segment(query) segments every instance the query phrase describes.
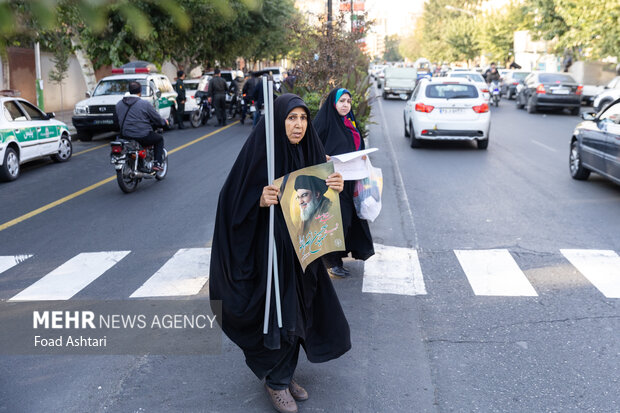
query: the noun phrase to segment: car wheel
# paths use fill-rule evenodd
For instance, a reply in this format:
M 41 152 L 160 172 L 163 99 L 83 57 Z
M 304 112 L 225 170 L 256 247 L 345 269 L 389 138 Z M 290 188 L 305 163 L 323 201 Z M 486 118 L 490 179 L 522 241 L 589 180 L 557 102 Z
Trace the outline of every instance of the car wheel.
M 382 93 L 382 97 L 385 101 L 387 98 L 387 94 L 384 90 Z
M 62 135 L 60 141 L 59 145 L 59 149 L 57 153 L 51 156 L 52 160 L 55 162 L 66 162 L 71 158 L 72 154 L 72 143 L 67 135 Z
M 574 107 L 576 108 L 571 108 L 571 115 L 576 116 L 578 116 L 580 113 L 580 108 L 578 107 Z
M 410 122 L 410 147 L 413 148 L 417 148 L 421 147 L 421 141 L 415 137 L 415 133 L 413 127 L 413 126 Z
M 536 107 L 533 103 L 533 99 L 531 98 L 529 98 L 527 102 L 527 106 L 526 108 L 527 112 L 531 114 L 536 113 Z
M 588 178 L 591 171 L 583 166 L 581 160 L 580 153 L 578 145 L 578 141 L 576 139 L 572 141 L 571 146 L 569 159 L 569 163 L 570 173 L 572 178 L 578 180 L 584 180 Z
M 507 100 L 511 100 L 513 98 L 512 93 L 512 92 L 509 88 L 506 93 L 506 98 Z
M 0 180 L 5 181 L 12 181 L 18 178 L 20 173 L 20 168 L 19 157 L 17 153 L 14 149 L 10 147 L 6 149 L 3 164 L 0 168 Z
M 78 129 L 76 130 L 77 134 L 77 139 L 83 142 L 88 142 L 92 141 L 93 136 L 92 132 L 85 130 Z
M 522 100 L 521 95 L 517 95 L 516 98 L 516 105 L 517 109 L 523 109 L 524 105 L 522 102 Z
M 169 130 L 173 129 L 175 124 L 175 118 L 176 112 L 174 108 L 171 108 L 169 115 L 167 119 L 168 121 L 168 125 L 166 129 Z
M 408 130 L 407 126 L 406 117 L 404 120 L 404 134 L 406 138 L 410 137 L 410 130 Z
M 481 140 L 477 140 L 477 148 L 481 150 L 483 150 L 487 149 L 489 141 L 488 137 L 487 139 Z

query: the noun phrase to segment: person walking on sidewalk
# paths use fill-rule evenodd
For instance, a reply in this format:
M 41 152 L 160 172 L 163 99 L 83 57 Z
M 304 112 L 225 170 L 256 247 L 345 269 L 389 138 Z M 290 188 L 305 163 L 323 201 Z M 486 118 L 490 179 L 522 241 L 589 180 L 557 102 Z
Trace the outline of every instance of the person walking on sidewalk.
M 176 117 L 176 121 L 179 129 L 184 129 L 184 117 L 186 98 L 186 93 L 184 83 L 185 75 L 184 71 L 180 70 L 177 73 L 177 80 L 174 86 L 177 96 L 176 100 L 177 102 L 177 109 L 175 113 Z
M 215 113 L 218 120 L 218 126 L 222 126 L 226 125 L 226 96 L 228 88 L 225 80 L 221 76 L 221 72 L 219 68 L 214 69 L 214 76 L 209 80 L 208 87 L 208 96 L 209 102 L 213 104 L 215 109 Z
M 352 108 L 351 93 L 343 88 L 335 88 L 329 94 L 316 116 L 313 123 L 328 155 L 336 155 L 365 149 L 364 141 L 356 126 L 354 114 Z M 356 212 L 353 200 L 355 181 L 345 181 L 344 189 L 340 194 L 340 201 L 346 252 L 333 252 L 324 256 L 323 261 L 330 275 L 335 278 L 344 278 L 350 275 L 348 270 L 344 268 L 342 258 L 350 253 L 356 259 L 365 260 L 374 255 L 373 241 L 367 221 L 359 218 Z
M 304 347 L 309 362 L 318 363 L 338 358 L 351 348 L 349 326 L 325 267 L 320 260 L 316 260 L 303 271 L 292 243 L 278 199 L 279 188 L 268 183 L 265 129 L 264 116 L 251 133 L 236 160 L 220 192 L 211 253 L 209 294 L 214 309 L 221 301 L 222 317 L 218 319 L 225 334 L 244 351 L 246 364 L 259 379 L 265 379 L 265 386 L 271 402 L 278 412 L 297 412 L 297 401 L 307 400 L 309 393 L 293 380 L 300 348 Z M 326 157 L 323 147 L 310 122 L 310 111 L 300 96 L 285 94 L 276 99 L 274 105 L 275 165 L 274 176 L 279 177 L 304 167 L 325 163 Z M 278 328 L 274 298 L 270 301 L 268 334 L 263 334 L 266 297 L 269 226 L 269 207 L 275 205 L 274 235 L 279 281 L 283 328 Z M 340 173 L 333 173 L 324 183 L 339 193 L 345 184 Z

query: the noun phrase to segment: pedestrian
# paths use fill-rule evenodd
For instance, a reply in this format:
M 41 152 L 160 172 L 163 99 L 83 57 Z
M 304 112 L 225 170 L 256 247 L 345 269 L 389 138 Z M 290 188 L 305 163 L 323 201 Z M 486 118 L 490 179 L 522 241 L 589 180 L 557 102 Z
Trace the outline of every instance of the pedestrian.
M 320 109 L 313 123 L 328 155 L 336 155 L 365 149 L 364 141 L 356 126 L 355 117 L 353 112 L 350 92 L 343 88 L 335 88 L 329 94 Z M 342 259 L 350 253 L 354 259 L 365 260 L 374 255 L 373 241 L 367 221 L 359 218 L 357 215 L 353 201 L 355 186 L 355 181 L 345 181 L 344 189 L 340 194 L 340 202 L 346 250 L 345 252 L 334 252 L 324 256 L 323 261 L 330 275 L 335 278 L 344 278 L 349 276 L 349 271 L 344 267 Z
M 176 121 L 179 129 L 184 129 L 184 117 L 186 97 L 184 82 L 186 76 L 183 70 L 179 70 L 177 73 L 177 80 L 174 86 L 177 96 L 176 100 L 177 102 L 177 109 L 175 113 Z
M 245 81 L 242 88 L 242 92 L 244 103 L 242 106 L 241 120 L 241 124 L 244 124 L 245 119 L 250 102 L 252 100 L 252 96 L 255 86 L 256 81 L 256 77 L 253 73 L 252 75 L 247 74 Z
M 268 183 L 265 122 L 263 117 L 253 130 L 240 152 L 220 192 L 211 251 L 209 299 L 221 302 L 222 310 L 221 326 L 225 334 L 244 351 L 246 364 L 259 379 L 264 380 L 268 396 L 275 409 L 280 412 L 297 412 L 296 401 L 306 400 L 309 393 L 293 380 L 300 347 L 303 347 L 309 361 L 315 363 L 325 362 L 339 357 L 351 348 L 349 326 L 325 267 L 320 260 L 315 260 L 303 271 L 291 240 L 277 196 L 280 189 Z M 309 110 L 303 100 L 296 95 L 283 94 L 274 101 L 274 119 L 274 176 L 279 177 L 304 167 L 324 163 L 326 158 L 324 149 L 311 123 Z M 282 315 L 282 328 L 278 328 L 275 305 L 275 299 L 271 299 L 268 334 L 263 334 L 263 327 L 266 297 L 270 205 L 275 205 L 274 232 Z M 333 173 L 325 182 L 332 190 L 341 191 L 344 184 L 341 174 Z
M 218 122 L 218 126 L 222 126 L 226 125 L 226 96 L 228 88 L 225 80 L 221 76 L 221 72 L 219 68 L 214 69 L 214 75 L 208 85 L 208 95 L 209 103 L 213 104 Z

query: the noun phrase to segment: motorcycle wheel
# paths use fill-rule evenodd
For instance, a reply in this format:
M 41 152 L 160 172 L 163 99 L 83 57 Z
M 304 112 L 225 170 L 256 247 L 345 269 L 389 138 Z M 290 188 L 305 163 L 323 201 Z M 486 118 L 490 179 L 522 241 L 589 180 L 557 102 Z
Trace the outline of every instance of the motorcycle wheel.
M 202 124 L 201 119 L 202 117 L 200 109 L 197 109 L 191 113 L 190 118 L 190 123 L 192 127 L 196 128 Z
M 162 170 L 157 172 L 155 176 L 156 180 L 160 181 L 164 179 L 166 177 L 168 169 L 168 160 L 167 153 L 166 149 L 164 149 L 163 154 L 163 160 L 162 165 L 163 169 Z
M 129 193 L 134 192 L 137 188 L 140 179 L 134 178 L 130 178 L 131 169 L 129 165 L 125 164 L 121 170 L 117 171 L 117 182 L 121 190 L 125 193 Z

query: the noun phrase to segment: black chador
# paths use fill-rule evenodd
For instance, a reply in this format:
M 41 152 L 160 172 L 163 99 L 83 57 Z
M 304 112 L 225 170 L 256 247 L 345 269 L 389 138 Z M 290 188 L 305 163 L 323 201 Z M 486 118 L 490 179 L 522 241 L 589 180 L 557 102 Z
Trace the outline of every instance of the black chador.
M 324 146 L 327 155 L 336 155 L 365 149 L 364 141 L 357 130 L 353 130 L 355 126 L 355 118 L 352 110 L 347 114 L 346 119 L 337 112 L 335 105 L 338 98 L 349 91 L 336 88 L 331 91 L 314 119 L 313 124 Z M 367 221 L 358 218 L 353 202 L 353 197 L 355 186 L 355 181 L 345 181 L 344 189 L 340 194 L 340 201 L 346 250 L 345 252 L 334 252 L 325 257 L 326 266 L 330 267 L 341 264 L 341 257 L 345 256 L 350 252 L 354 259 L 365 260 L 374 254 L 372 238 Z
M 210 272 L 210 300 L 222 300 L 223 313 L 221 323 L 224 333 L 243 350 L 249 367 L 261 379 L 269 375 L 279 363 L 291 354 L 291 349 L 301 344 L 310 362 L 324 362 L 340 356 L 351 348 L 349 327 L 325 267 L 320 260 L 313 261 L 303 273 L 287 229 L 280 205 L 275 205 L 275 238 L 278 263 L 283 327 L 278 329 L 274 295 L 271 300 L 268 335 L 263 335 L 263 326 L 267 276 L 269 208 L 259 207 L 259 201 L 264 187 L 268 185 L 264 118 L 262 118 L 245 143 L 220 193 L 213 239 Z M 325 151 L 309 120 L 304 138 L 297 145 L 289 143 L 285 130 L 285 119 L 293 108 L 302 107 L 309 112 L 303 100 L 296 95 L 284 94 L 276 99 L 274 105 L 275 153 L 275 178 L 279 177 L 299 169 L 325 162 Z

